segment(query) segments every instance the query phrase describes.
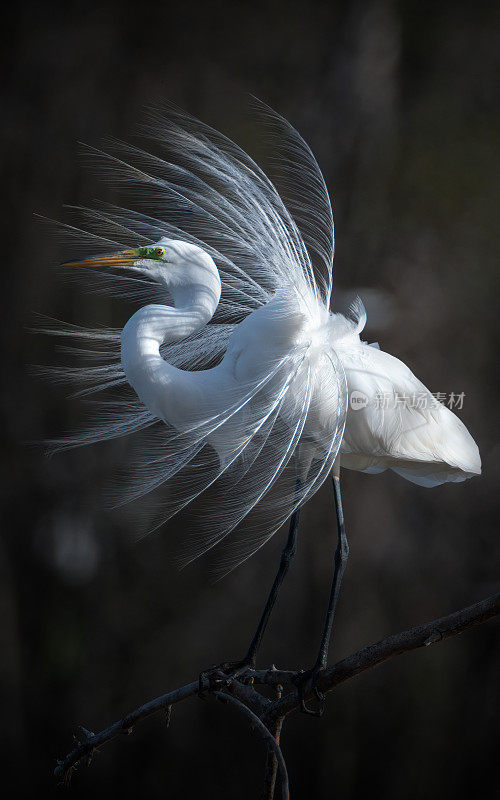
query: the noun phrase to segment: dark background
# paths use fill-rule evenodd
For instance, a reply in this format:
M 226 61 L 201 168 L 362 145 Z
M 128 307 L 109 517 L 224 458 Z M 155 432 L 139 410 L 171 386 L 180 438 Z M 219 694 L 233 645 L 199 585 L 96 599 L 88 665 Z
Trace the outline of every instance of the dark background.
M 27 332 L 33 311 L 84 324 L 123 322 L 125 311 L 59 281 L 54 267 L 62 257 L 58 243 L 33 217 L 33 212 L 64 220 L 63 204 L 110 197 L 110 189 L 79 165 L 77 140 L 97 145 L 103 135 L 129 138 L 149 103 L 170 99 L 253 149 L 257 146 L 243 113 L 247 91 L 255 93 L 291 120 L 313 147 L 335 200 L 337 297 L 359 289 L 369 311 L 368 337 L 407 362 L 432 391 L 466 392 L 461 416 L 479 443 L 485 469 L 482 478 L 426 491 L 388 472 L 377 477 L 345 472 L 343 486 L 351 550 L 331 658 L 338 658 L 371 641 L 476 601 L 497 590 L 499 451 L 497 435 L 497 306 L 499 245 L 497 181 L 500 116 L 495 100 L 500 48 L 494 3 L 383 2 L 149 3 L 136 4 L 76 2 L 62 12 L 48 4 L 16 3 L 2 22 L 3 251 L 2 256 L 3 387 L 2 530 L 0 558 L 2 721 L 2 785 L 11 780 L 15 797 L 58 792 L 51 775 L 56 758 L 70 750 L 74 722 L 97 731 L 144 700 L 194 678 L 207 664 L 242 656 L 275 570 L 282 540 L 279 536 L 243 568 L 213 586 L 203 563 L 178 573 L 172 564 L 168 529 L 131 547 L 132 518 L 105 515 L 100 508 L 102 485 L 128 451 L 123 444 L 79 450 L 49 460 L 25 443 L 61 433 L 85 420 L 85 407 L 29 374 L 29 364 L 58 363 L 54 341 Z M 294 798 L 460 798 L 498 789 L 498 627 L 491 623 L 441 645 L 403 656 L 339 688 L 329 699 L 327 715 L 320 721 L 299 715 L 288 720 L 283 740 Z M 194 699 L 175 708 L 168 732 L 158 717 L 141 724 L 132 737 L 107 745 L 92 767 L 75 775 L 71 796 L 257 798 L 265 764 L 262 741 L 232 709 Z M 263 647 L 261 665 L 309 666 L 316 648 L 329 584 L 334 543 L 331 494 L 326 485 L 304 511 L 298 555 Z

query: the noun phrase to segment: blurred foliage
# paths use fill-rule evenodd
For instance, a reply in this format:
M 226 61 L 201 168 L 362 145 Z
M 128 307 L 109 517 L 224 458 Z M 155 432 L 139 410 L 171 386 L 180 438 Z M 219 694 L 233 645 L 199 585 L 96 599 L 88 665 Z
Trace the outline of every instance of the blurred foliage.
M 292 121 L 312 145 L 335 199 L 337 245 L 335 270 L 339 303 L 359 288 L 366 293 L 369 317 L 368 337 L 407 362 L 432 391 L 466 391 L 462 417 L 479 443 L 485 470 L 480 479 L 432 490 L 420 489 L 389 473 L 376 477 L 346 472 L 343 482 L 351 555 L 342 592 L 331 658 L 337 658 L 370 641 L 480 599 L 497 588 L 499 448 L 497 437 L 497 306 L 500 245 L 497 220 L 499 13 L 492 3 L 369 2 L 173 3 L 80 3 L 59 8 L 28 2 L 11 6 L 3 25 L 2 184 L 8 249 L 4 257 L 2 330 L 4 439 L 0 573 L 4 782 L 12 778 L 16 798 L 54 789 L 51 774 L 56 758 L 69 750 L 73 722 L 97 730 L 144 700 L 194 677 L 202 667 L 244 653 L 274 573 L 283 539 L 278 537 L 237 573 L 212 586 L 203 562 L 178 573 L 172 565 L 173 541 L 183 534 L 182 523 L 131 546 L 141 521 L 129 514 L 106 515 L 99 504 L 104 482 L 128 452 L 124 442 L 47 459 L 28 444 L 83 422 L 86 408 L 30 375 L 29 365 L 58 362 L 53 342 L 28 332 L 33 311 L 76 322 L 121 324 L 129 311 L 60 283 L 54 266 L 62 259 L 58 241 L 32 214 L 64 218 L 63 203 L 84 204 L 93 198 L 116 199 L 109 188 L 79 164 L 77 140 L 98 144 L 101 136 L 131 137 L 146 104 L 171 100 L 227 132 L 255 153 L 260 146 L 243 113 L 246 92 L 256 93 Z M 336 690 L 324 720 L 293 717 L 283 738 L 295 798 L 458 798 L 478 795 L 497 782 L 498 636 L 492 623 L 446 644 L 402 657 Z M 265 759 L 261 741 L 237 715 L 213 702 L 192 702 L 176 709 L 168 732 L 157 719 L 141 726 L 130 739 L 110 744 L 89 771 L 76 774 L 71 796 L 257 798 Z M 307 667 L 315 653 L 328 591 L 334 546 L 332 497 L 326 485 L 304 511 L 298 554 L 263 647 L 260 663 Z

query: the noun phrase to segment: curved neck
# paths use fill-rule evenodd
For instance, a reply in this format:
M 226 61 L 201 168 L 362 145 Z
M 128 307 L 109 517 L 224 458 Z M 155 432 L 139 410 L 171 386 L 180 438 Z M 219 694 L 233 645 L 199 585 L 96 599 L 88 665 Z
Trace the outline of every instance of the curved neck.
M 127 361 L 134 350 L 139 358 L 145 346 L 148 352 L 159 351 L 161 344 L 170 344 L 184 339 L 207 325 L 214 313 L 199 304 L 182 307 L 172 307 L 154 304 L 143 307 L 132 316 L 126 324 L 122 332 L 122 361 L 125 354 Z M 125 352 L 130 347 L 129 353 Z
M 126 324 L 121 334 L 121 361 L 127 379 L 140 398 L 153 413 L 163 417 L 159 410 L 158 382 L 164 380 L 175 373 L 177 369 L 164 360 L 160 353 L 160 345 L 182 340 L 204 327 L 211 319 L 217 307 L 221 291 L 220 279 L 214 264 L 213 274 L 203 274 L 203 281 L 177 282 L 173 280 L 170 286 L 166 280 L 161 281 L 167 285 L 174 302 L 174 307 L 158 304 L 145 306 L 135 313 Z

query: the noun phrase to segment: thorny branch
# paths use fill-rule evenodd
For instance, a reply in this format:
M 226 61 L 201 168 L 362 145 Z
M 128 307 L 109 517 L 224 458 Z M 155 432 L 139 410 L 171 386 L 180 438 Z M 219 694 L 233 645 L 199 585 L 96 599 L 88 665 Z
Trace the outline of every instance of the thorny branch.
M 280 670 L 273 668 L 266 670 L 249 670 L 239 678 L 228 681 L 221 680 L 214 691 L 207 678 L 203 678 L 203 689 L 236 706 L 250 718 L 252 726 L 257 728 L 268 744 L 268 769 L 264 798 L 272 800 L 277 766 L 280 774 L 282 798 L 288 798 L 288 781 L 286 768 L 279 742 L 281 727 L 285 717 L 300 706 L 300 700 L 296 685 L 302 670 Z M 500 593 L 446 616 L 388 637 L 362 649 L 322 671 L 318 679 L 318 688 L 326 694 L 342 683 L 394 656 L 447 639 L 500 614 Z M 93 733 L 80 726 L 77 746 L 56 766 L 55 775 L 67 783 L 75 767 L 81 763 L 89 764 L 96 749 L 118 736 L 131 734 L 135 725 L 148 716 L 163 711 L 169 723 L 171 706 L 198 694 L 199 684 L 197 680 L 147 702 L 99 733 Z M 277 690 L 277 698 L 271 701 L 256 690 L 257 685 L 274 686 Z M 280 687 L 288 687 L 287 691 L 282 694 Z

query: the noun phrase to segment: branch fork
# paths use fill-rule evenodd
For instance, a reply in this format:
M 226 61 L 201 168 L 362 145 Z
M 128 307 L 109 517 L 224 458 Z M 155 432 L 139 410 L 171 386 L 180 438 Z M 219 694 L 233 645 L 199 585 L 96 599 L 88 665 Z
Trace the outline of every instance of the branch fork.
M 285 717 L 301 706 L 301 694 L 297 687 L 303 670 L 281 670 L 272 665 L 268 670 L 250 669 L 235 678 L 218 681 L 215 687 L 206 676 L 192 682 L 145 703 L 102 731 L 94 733 L 79 724 L 75 735 L 76 747 L 63 759 L 58 761 L 54 774 L 64 783 L 69 783 L 74 769 L 81 764 L 89 765 L 98 748 L 120 735 L 131 735 L 136 724 L 148 716 L 163 711 L 167 728 L 170 723 L 173 705 L 197 695 L 200 688 L 245 714 L 253 727 L 261 734 L 267 744 L 267 757 L 263 800 L 272 800 L 275 794 L 276 779 L 279 773 L 281 800 L 289 800 L 289 787 L 286 765 L 280 745 L 280 735 Z M 325 695 L 342 683 L 394 656 L 422 647 L 427 647 L 459 634 L 500 614 L 500 593 L 446 616 L 388 637 L 364 648 L 331 666 L 319 671 L 315 685 Z M 256 688 L 263 685 L 275 687 L 275 699 L 268 699 Z M 313 692 L 305 691 L 303 700 L 313 698 Z

